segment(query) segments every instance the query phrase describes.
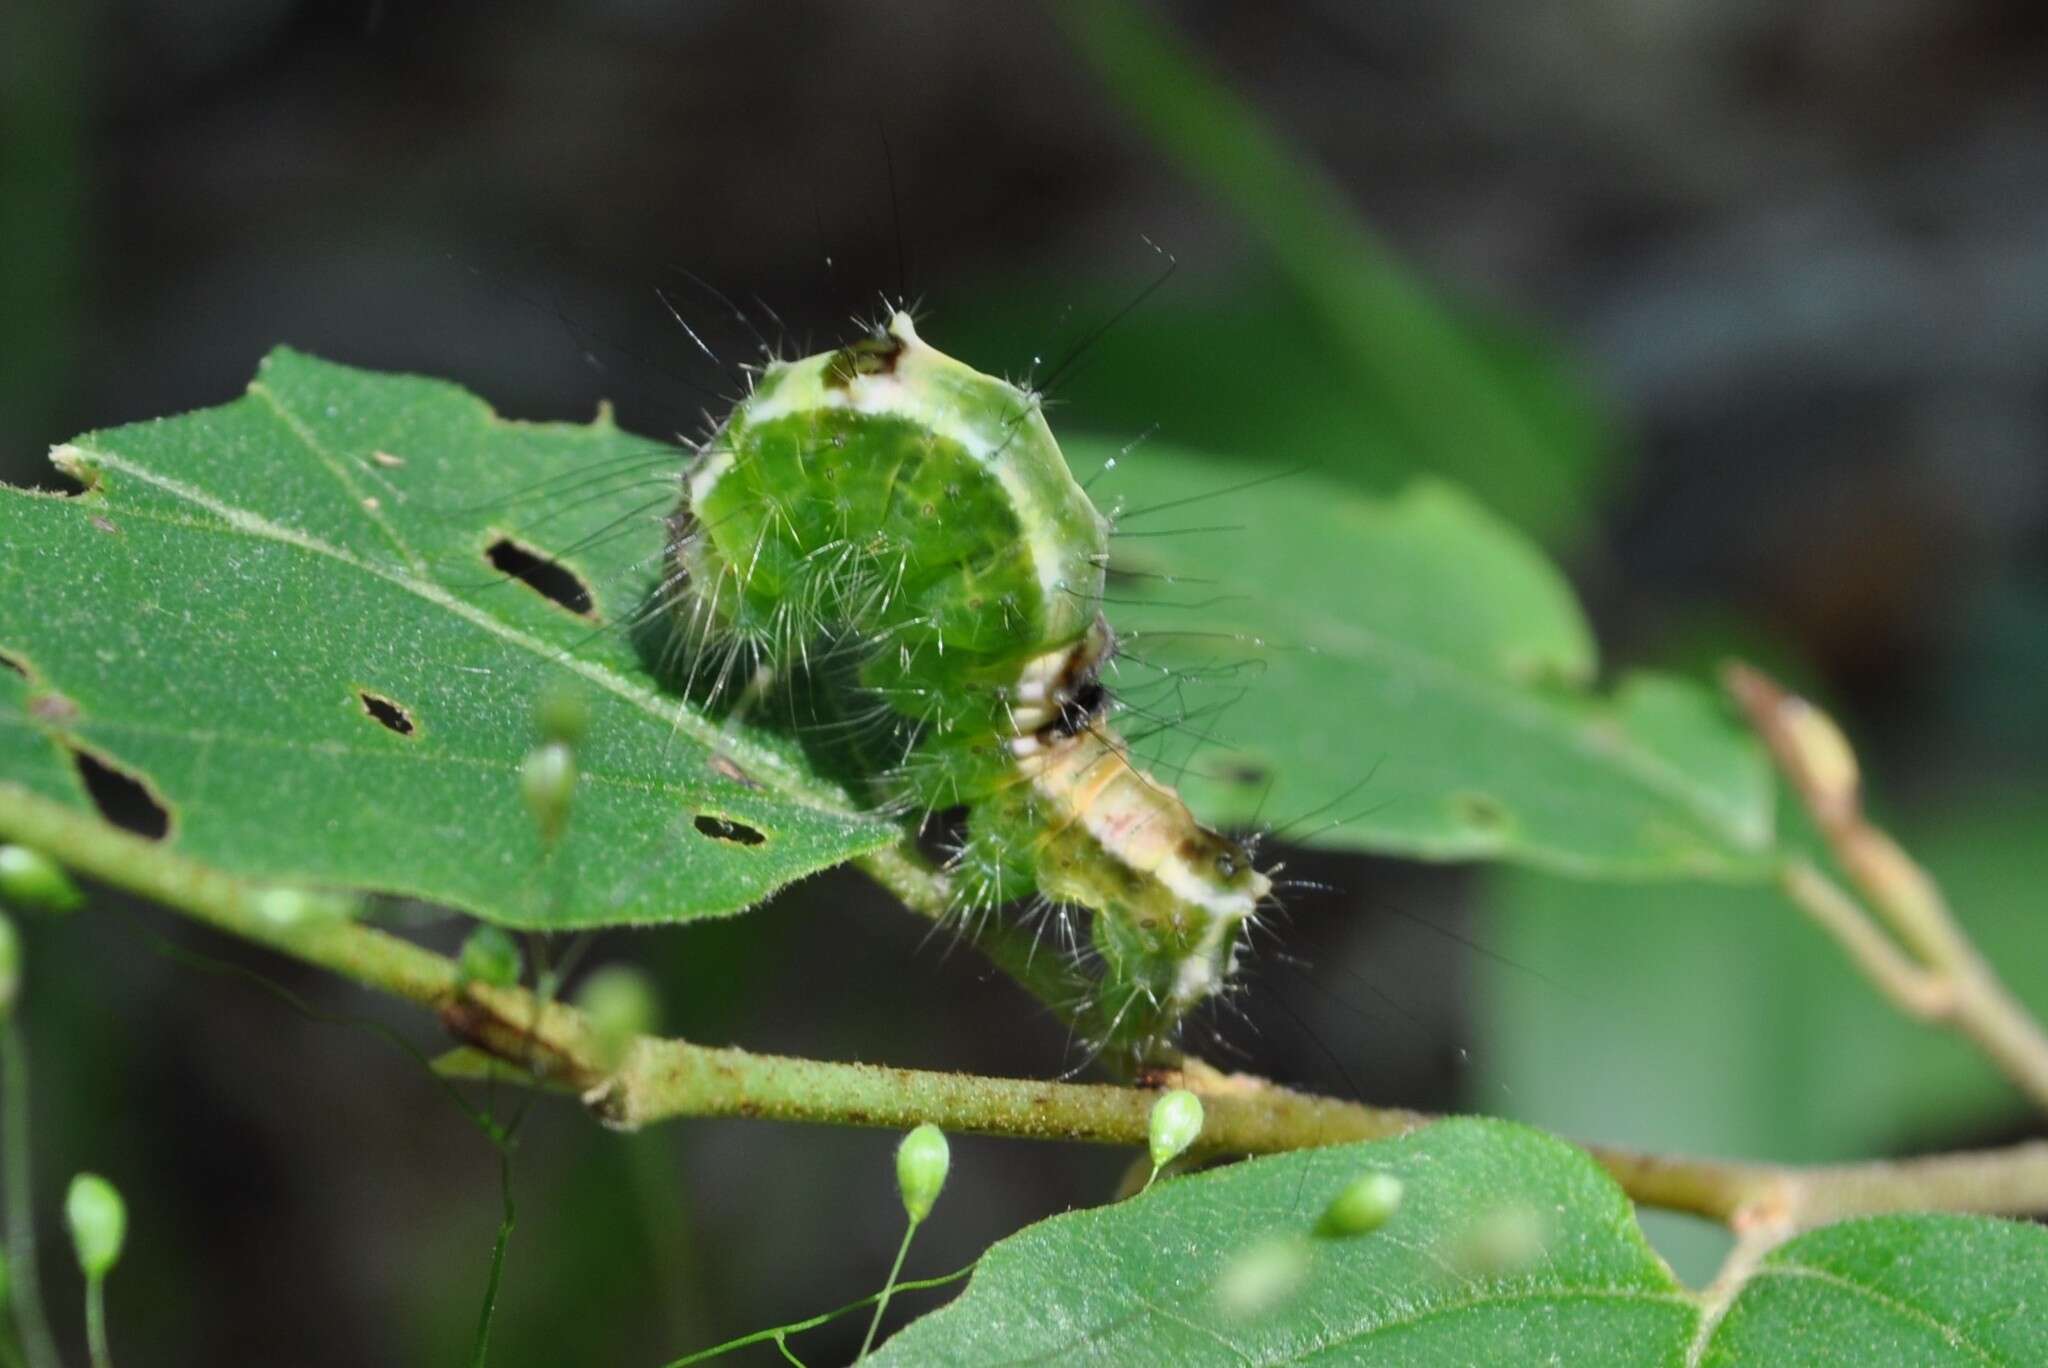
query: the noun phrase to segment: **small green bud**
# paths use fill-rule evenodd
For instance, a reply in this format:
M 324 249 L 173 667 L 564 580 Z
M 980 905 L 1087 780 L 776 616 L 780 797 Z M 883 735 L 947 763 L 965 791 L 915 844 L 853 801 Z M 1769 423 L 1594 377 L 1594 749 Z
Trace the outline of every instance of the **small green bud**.
M 615 1058 L 635 1037 L 655 1030 L 659 1015 L 658 996 L 650 979 L 643 971 L 630 965 L 614 964 L 597 969 L 581 984 L 576 1002 L 590 1020 L 601 1049 Z
M 508 987 L 516 984 L 522 975 L 523 963 L 519 946 L 510 934 L 498 926 L 483 923 L 463 941 L 458 958 L 458 975 L 463 982 L 477 982 L 494 987 Z
M 540 828 L 544 840 L 553 841 L 559 836 L 566 823 L 571 799 L 577 780 L 577 770 L 573 749 L 564 741 L 550 740 L 528 753 L 521 767 L 519 779 L 522 795 Z
M 1200 1099 L 1193 1093 L 1184 1089 L 1166 1091 L 1157 1099 L 1150 1112 L 1148 1138 L 1150 1157 L 1155 1170 L 1163 1167 L 1186 1151 L 1199 1136 L 1204 1124 L 1204 1110 Z
M 255 909 L 259 916 L 275 925 L 282 926 L 297 925 L 310 919 L 312 911 L 311 900 L 303 890 L 286 887 L 262 889 L 255 896 Z
M 66 1197 L 66 1215 L 80 1267 L 89 1281 L 101 1280 L 111 1271 L 120 1256 L 125 1235 L 126 1217 L 124 1202 L 112 1184 L 100 1176 L 81 1172 L 72 1181 Z
M 906 1212 L 912 1225 L 921 1223 L 933 1207 L 945 1183 L 950 1163 L 949 1144 L 942 1130 L 930 1123 L 923 1123 L 906 1134 L 898 1147 L 896 1161 L 899 1189 Z
M 18 845 L 0 844 L 0 900 L 25 909 L 67 913 L 82 905 L 84 896 L 61 867 L 39 851 Z
M 21 978 L 21 950 L 18 935 L 11 918 L 0 912 L 0 1021 L 10 1017 L 19 994 Z
M 1232 1257 L 1219 1272 L 1214 1290 L 1219 1309 L 1228 1317 L 1247 1318 L 1270 1311 L 1289 1299 L 1300 1287 L 1308 1272 L 1309 1253 L 1306 1241 L 1297 1236 L 1270 1236 L 1251 1244 Z
M 320 921 L 346 920 L 355 910 L 355 903 L 348 895 L 314 891 L 288 886 L 274 886 L 256 891 L 253 906 L 256 914 L 276 927 L 289 928 Z
M 1453 1261 L 1469 1276 L 1511 1276 L 1534 1266 L 1544 1258 L 1551 1236 L 1550 1223 L 1542 1212 L 1528 1207 L 1512 1206 L 1495 1209 L 1475 1221 L 1452 1246 Z
M 536 706 L 535 719 L 538 732 L 544 741 L 559 743 L 572 748 L 582 741 L 588 722 L 588 705 L 582 694 L 572 687 L 552 684 L 542 694 Z
M 1382 1171 L 1372 1171 L 1355 1178 L 1340 1191 L 1325 1210 L 1316 1228 L 1316 1235 L 1333 1238 L 1351 1237 L 1368 1233 L 1384 1225 L 1398 1209 L 1403 1197 L 1404 1185 L 1396 1175 Z

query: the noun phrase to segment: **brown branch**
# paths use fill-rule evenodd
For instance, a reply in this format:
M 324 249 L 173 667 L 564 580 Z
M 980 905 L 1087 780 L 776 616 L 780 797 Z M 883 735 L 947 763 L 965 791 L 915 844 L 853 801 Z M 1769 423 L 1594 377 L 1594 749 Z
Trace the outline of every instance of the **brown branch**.
M 340 916 L 320 897 L 252 885 L 11 784 L 0 783 L 0 836 L 40 848 L 82 874 L 157 901 L 207 925 L 429 1008 L 476 1051 L 456 1052 L 449 1072 L 484 1072 L 577 1092 L 606 1123 L 629 1128 L 676 1117 L 756 1117 L 809 1123 L 904 1128 L 927 1120 L 953 1131 L 1141 1146 L 1156 1090 L 1144 1088 L 1007 1079 L 789 1058 L 669 1039 L 639 1037 L 620 1049 L 572 1007 L 519 990 L 463 984 L 453 960 Z M 1599 1146 L 1587 1148 L 1637 1203 L 1706 1215 L 1742 1231 L 1766 1225 L 1786 1230 L 1858 1213 L 1933 1208 L 2015 1214 L 2048 1213 L 2048 1143 L 1893 1162 L 1807 1168 L 1651 1155 Z M 1193 1063 L 1171 1080 L 1204 1096 L 1203 1150 L 1219 1154 L 1251 1154 L 1386 1137 L 1429 1123 L 1431 1116 L 1310 1095 Z
M 1862 896 L 1861 903 L 1801 856 L 1787 858 L 1779 882 L 1793 901 L 1842 946 L 1854 964 L 1901 1010 L 1917 1019 L 1953 1029 L 1974 1042 L 2036 1104 L 2048 1110 L 2048 1033 L 2010 992 L 1976 950 L 1950 910 L 1936 883 L 1890 836 L 1867 820 L 1862 808 L 1860 771 L 1854 752 L 1836 724 L 1813 704 L 1787 691 L 1759 671 L 1738 663 L 1725 667 L 1722 680 L 1814 820 L 1848 881 Z

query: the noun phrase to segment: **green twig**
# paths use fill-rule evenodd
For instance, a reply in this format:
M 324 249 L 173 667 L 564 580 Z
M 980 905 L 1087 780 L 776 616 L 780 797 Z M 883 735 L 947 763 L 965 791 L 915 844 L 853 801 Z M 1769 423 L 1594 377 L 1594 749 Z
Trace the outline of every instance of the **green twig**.
M 855 1362 L 859 1363 L 868 1357 L 890 1300 L 919 1223 L 911 1220 L 907 1225 L 883 1287 L 875 1300 L 875 1307 Z
M 502 1215 L 492 1250 L 486 1287 L 480 1312 L 471 1361 L 474 1368 L 483 1368 L 487 1360 L 490 1332 L 501 1282 L 505 1256 L 515 1222 L 516 1213 L 511 1184 L 510 1157 L 508 1150 L 502 1147 L 499 1151 Z
M 0 835 L 41 849 L 79 873 L 154 899 L 206 924 L 436 1010 L 449 1030 L 488 1056 L 520 1065 L 527 1080 L 577 1092 L 607 1124 L 630 1127 L 681 1116 L 735 1116 L 901 1129 L 928 1121 L 952 1132 L 1144 1146 L 1156 1091 L 1146 1088 L 1007 1079 L 799 1059 L 641 1036 L 618 1051 L 574 1008 L 517 990 L 459 983 L 456 962 L 377 929 L 342 920 L 280 925 L 264 917 L 257 888 L 154 843 L 105 826 L 89 815 L 0 782 Z M 2048 1212 L 2048 1141 L 2002 1149 L 1892 1162 L 1813 1168 L 1650 1155 L 1602 1146 L 1586 1147 L 1637 1203 L 1703 1215 L 1737 1228 L 1790 1213 L 1802 1226 L 1861 1212 L 1940 1209 L 2017 1215 Z M 1257 1079 L 1220 1075 L 1192 1061 L 1176 1083 L 1198 1093 L 1205 1107 L 1202 1154 L 1256 1154 L 1392 1136 L 1434 1120 L 1425 1114 L 1298 1093 Z M 442 1059 L 444 1077 L 478 1054 Z
M 6 1240 L 11 1306 L 29 1368 L 60 1368 L 42 1300 L 34 1223 L 30 1114 L 30 1090 L 26 1046 L 19 1027 L 12 1018 L 0 1023 L 0 1091 L 4 1091 L 4 1155 L 6 1215 Z
M 839 1317 L 877 1303 L 886 1294 L 879 1292 L 829 1311 L 801 1320 L 751 1333 L 670 1361 L 664 1368 L 683 1368 L 756 1343 L 774 1341 L 791 1361 L 797 1361 L 783 1342 L 787 1336 L 814 1329 Z M 912 1292 L 945 1286 L 958 1281 L 972 1272 L 975 1265 L 971 1264 L 950 1274 L 897 1284 L 894 1290 L 898 1292 Z
M 1802 856 L 1788 856 L 1780 872 L 1780 886 L 1791 900 L 1841 945 L 1853 963 L 1903 1014 L 1950 1029 L 1969 1039 L 2040 1108 L 2048 1109 L 2048 1029 L 2012 994 L 1970 941 L 1935 881 L 1891 836 L 1870 822 L 1863 811 L 1860 765 L 1850 743 L 1826 713 L 1752 667 L 1732 662 L 1723 671 L 1723 686 L 1742 710 L 1817 828 L 1859 899 Z
M 105 1312 L 105 1277 L 92 1277 L 87 1280 L 85 1292 L 85 1310 L 87 1335 L 90 1357 L 93 1368 L 111 1368 L 112 1362 L 106 1335 Z

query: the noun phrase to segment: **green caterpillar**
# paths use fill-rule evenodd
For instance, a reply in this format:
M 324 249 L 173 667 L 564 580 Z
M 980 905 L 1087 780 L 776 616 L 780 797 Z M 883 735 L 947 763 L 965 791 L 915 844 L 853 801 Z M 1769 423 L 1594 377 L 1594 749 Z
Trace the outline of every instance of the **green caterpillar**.
M 1271 888 L 1243 845 L 1198 823 L 1174 790 L 1140 770 L 1108 720 L 1112 700 L 1101 679 L 1116 640 L 1100 609 L 1111 527 L 1070 473 L 1035 396 L 928 347 L 901 311 L 869 337 L 833 351 L 767 366 L 685 475 L 683 499 L 670 517 L 665 571 L 656 602 L 685 642 L 693 671 L 724 687 L 794 671 L 830 677 L 842 711 L 881 760 L 870 771 L 874 802 L 901 813 L 967 808 L 966 834 L 950 861 L 961 915 L 972 917 L 1027 896 L 1086 908 L 1106 1012 L 1097 1048 L 1143 1060 L 1165 1049 L 1182 1017 L 1229 982 L 1246 928 Z

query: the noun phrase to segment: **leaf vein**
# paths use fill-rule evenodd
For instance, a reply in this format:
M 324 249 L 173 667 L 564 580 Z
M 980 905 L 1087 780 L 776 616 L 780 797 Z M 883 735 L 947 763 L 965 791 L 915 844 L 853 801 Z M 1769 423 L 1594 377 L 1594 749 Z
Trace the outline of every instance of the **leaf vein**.
M 1924 1308 L 1891 1295 L 1869 1285 L 1814 1266 L 1784 1263 L 1766 1265 L 1751 1277 L 1751 1285 L 1766 1278 L 1778 1277 L 1813 1280 L 1857 1295 L 1878 1304 L 1901 1318 L 1934 1330 L 1951 1345 L 1965 1351 L 1984 1364 L 2001 1365 L 2009 1363 L 1990 1349 L 1967 1338 L 1961 1326 L 1943 1319 Z
M 425 573 L 424 561 L 384 514 L 374 500 L 366 499 L 339 459 L 322 444 L 312 430 L 259 379 L 249 386 L 248 392 L 267 406 L 318 463 L 330 473 L 356 509 L 381 531 L 415 572 Z
M 435 583 L 370 562 L 309 533 L 282 525 L 107 451 L 73 446 L 72 450 L 209 513 L 226 526 L 190 525 L 209 532 L 230 531 L 299 548 L 396 586 L 531 655 L 574 672 L 642 712 L 665 723 L 708 750 L 735 754 L 756 778 L 789 800 L 841 817 L 866 817 L 844 794 L 825 791 L 792 774 L 783 759 L 600 665 L 546 642 L 485 613 Z M 125 513 L 149 516 L 144 510 L 124 509 Z

